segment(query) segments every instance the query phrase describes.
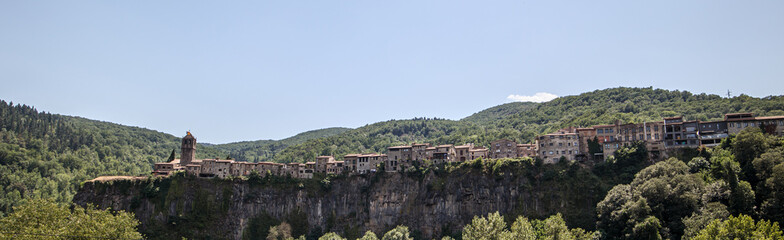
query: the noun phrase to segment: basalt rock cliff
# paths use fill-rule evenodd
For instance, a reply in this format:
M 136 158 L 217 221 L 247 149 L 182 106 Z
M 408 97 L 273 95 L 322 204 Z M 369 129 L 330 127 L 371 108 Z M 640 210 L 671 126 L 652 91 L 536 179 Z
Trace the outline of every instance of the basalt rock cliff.
M 595 204 L 603 198 L 607 188 L 589 169 L 576 165 L 541 165 L 517 162 L 494 165 L 480 162 L 472 165 L 466 164 L 447 170 L 431 170 L 412 173 L 377 173 L 359 176 L 345 176 L 322 180 L 301 180 L 278 177 L 227 180 L 198 178 L 181 174 L 166 178 L 85 182 L 73 200 L 80 205 L 93 204 L 99 207 L 133 212 L 141 222 L 140 231 L 150 239 L 170 239 L 182 237 L 204 239 L 258 239 L 265 236 L 268 228 L 282 221 L 290 222 L 295 237 L 301 234 L 313 236 L 332 231 L 351 238 L 361 234 L 368 230 L 381 234 L 398 225 L 407 225 L 415 236 L 427 239 L 456 234 L 475 216 L 497 211 L 510 218 L 521 214 L 531 218 L 542 218 L 561 212 L 569 226 L 593 229 L 595 218 Z

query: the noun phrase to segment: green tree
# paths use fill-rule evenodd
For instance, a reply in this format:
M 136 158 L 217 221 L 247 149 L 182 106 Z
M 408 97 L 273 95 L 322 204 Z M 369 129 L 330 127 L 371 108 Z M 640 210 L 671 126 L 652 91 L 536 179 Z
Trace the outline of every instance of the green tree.
M 360 238 L 358 239 L 363 240 L 378 240 L 378 238 L 376 234 L 371 231 L 366 231 L 366 233 Z
M 172 150 L 166 162 L 170 162 L 174 160 L 175 158 L 175 149 L 172 149 Z
M 464 227 L 462 237 L 464 239 L 470 239 L 493 240 L 503 239 L 507 235 L 509 234 L 506 228 L 506 224 L 504 221 L 502 216 L 497 212 L 493 213 L 490 213 L 486 218 L 484 217 L 475 216 L 470 224 L 468 224 Z
M 91 206 L 85 208 L 75 205 L 70 209 L 66 206 L 55 203 L 49 200 L 37 199 L 29 199 L 24 203 L 15 207 L 13 212 L 0 220 L 0 239 L 32 239 L 51 238 L 46 236 L 53 235 L 95 237 L 111 239 L 141 239 L 142 235 L 136 229 L 139 224 L 132 213 L 127 213 L 123 211 L 117 211 L 113 214 L 111 210 L 99 210 Z
M 681 238 L 685 240 L 690 239 L 694 237 L 703 229 L 709 224 L 715 220 L 725 220 L 731 214 L 727 211 L 727 207 L 723 204 L 718 202 L 710 202 L 704 206 L 698 211 L 693 213 L 691 216 L 687 217 L 683 220 L 685 227 L 684 235 Z
M 345 240 L 347 239 L 342 237 L 336 233 L 332 232 L 330 232 L 320 237 L 318 240 Z
M 567 240 L 574 239 L 574 237 L 569 229 L 566 225 L 560 213 L 551 216 L 544 220 L 540 221 L 534 221 L 534 227 L 537 234 L 538 239 L 557 240 Z
M 382 240 L 413 240 L 413 238 L 409 236 L 409 231 L 408 227 L 401 225 L 400 225 L 395 228 L 391 230 L 384 234 Z
M 533 227 L 528 219 L 522 216 L 518 216 L 518 217 L 514 222 L 511 227 L 510 236 L 512 239 L 527 240 L 536 240 L 536 233 Z
M 761 220 L 755 223 L 755 222 L 749 215 L 739 215 L 738 217 L 731 216 L 726 220 L 715 220 L 702 230 L 692 239 L 697 240 L 720 239 L 734 240 L 757 239 L 784 239 L 784 235 L 779 228 L 778 223 L 765 220 Z
M 735 159 L 739 162 L 741 170 L 740 174 L 741 174 L 743 178 L 754 184 L 758 181 L 752 161 L 766 151 L 770 146 L 773 141 L 764 134 L 762 132 L 759 128 L 746 128 L 739 133 L 733 140 L 732 148 Z
M 291 226 L 287 223 L 282 221 L 279 225 L 271 227 L 267 236 L 267 240 L 285 240 L 287 239 L 292 238 L 291 231 Z

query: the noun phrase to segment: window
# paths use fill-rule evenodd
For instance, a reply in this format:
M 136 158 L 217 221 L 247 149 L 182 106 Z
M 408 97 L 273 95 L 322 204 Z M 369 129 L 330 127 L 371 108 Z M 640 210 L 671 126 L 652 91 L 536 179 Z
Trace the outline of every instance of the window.
M 568 144 L 567 142 L 567 146 L 571 146 L 571 145 L 570 141 Z
M 654 127 L 654 131 L 659 131 L 658 125 L 655 125 Z
M 553 143 L 549 143 L 549 146 L 553 146 L 554 144 Z
M 557 145 L 562 146 L 563 146 L 563 143 L 560 143 Z
M 549 155 L 553 155 L 553 152 L 551 151 L 550 150 Z
M 597 129 L 597 133 L 599 134 L 603 134 L 604 132 L 604 130 L 602 129 Z
M 613 129 L 607 129 L 608 134 L 609 133 L 613 133 Z

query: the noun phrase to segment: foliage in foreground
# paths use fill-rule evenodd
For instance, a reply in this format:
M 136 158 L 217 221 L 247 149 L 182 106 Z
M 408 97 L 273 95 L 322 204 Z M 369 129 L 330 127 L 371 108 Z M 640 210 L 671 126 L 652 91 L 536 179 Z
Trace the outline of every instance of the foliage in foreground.
M 142 239 L 142 235 L 136 229 L 139 223 L 132 213 L 127 213 L 123 211 L 99 210 L 91 206 L 84 208 L 75 205 L 71 210 L 68 206 L 58 204 L 51 201 L 39 199 L 29 199 L 24 203 L 14 207 L 14 212 L 0 220 L 0 239 L 68 239 L 91 238 L 118 239 Z
M 755 222 L 749 215 L 740 215 L 736 217 L 730 216 L 726 221 L 716 220 L 712 222 L 695 237 L 694 240 L 725 239 L 784 239 L 784 235 L 776 222 L 772 222 L 765 220 L 761 220 L 755 223 Z

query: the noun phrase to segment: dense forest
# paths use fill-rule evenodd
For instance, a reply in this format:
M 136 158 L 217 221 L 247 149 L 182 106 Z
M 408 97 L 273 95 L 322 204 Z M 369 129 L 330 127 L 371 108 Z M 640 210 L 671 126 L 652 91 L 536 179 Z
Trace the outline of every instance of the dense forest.
M 227 153 L 232 158 L 238 161 L 257 162 L 266 161 L 270 161 L 275 158 L 275 155 L 287 147 L 293 145 L 300 144 L 311 139 L 315 139 L 337 135 L 351 129 L 348 128 L 334 127 L 336 128 L 329 128 L 307 131 L 285 139 L 277 140 L 265 140 L 238 142 L 232 143 L 213 145 L 213 147 Z
M 663 117 L 682 115 L 687 119 L 706 120 L 721 119 L 724 113 L 752 112 L 759 116 L 784 115 L 784 96 L 757 98 L 744 95 L 728 98 L 714 95 L 646 88 L 613 88 L 558 98 L 547 103 L 509 103 L 482 111 L 459 121 L 422 118 L 381 122 L 354 129 L 334 128 L 314 131 L 279 141 L 268 140 L 217 145 L 201 145 L 196 155 L 200 158 L 228 156 L 239 160 L 256 161 L 298 162 L 311 161 L 316 155 L 334 155 L 339 158 L 348 153 L 385 152 L 386 147 L 414 142 L 429 142 L 435 144 L 454 144 L 473 143 L 486 146 L 496 139 L 507 138 L 523 143 L 532 141 L 534 136 L 569 126 L 587 126 L 610 123 L 616 120 L 627 122 L 658 121 Z M 783 222 L 784 214 L 784 151 L 782 139 L 765 135 L 759 131 L 749 130 L 724 142 L 720 148 L 695 150 L 694 154 L 657 163 L 638 172 L 643 166 L 626 164 L 623 157 L 634 158 L 635 151 L 623 150 L 613 162 L 597 165 L 594 171 L 616 171 L 617 183 L 598 206 L 597 232 L 612 239 L 636 239 L 657 236 L 672 238 L 699 236 L 701 229 L 725 227 L 735 222 L 764 221 Z M 34 107 L 0 101 L 0 214 L 5 215 L 24 198 L 44 198 L 63 203 L 69 202 L 82 181 L 103 175 L 148 175 L 155 162 L 162 162 L 179 151 L 179 137 L 151 130 L 37 111 Z

